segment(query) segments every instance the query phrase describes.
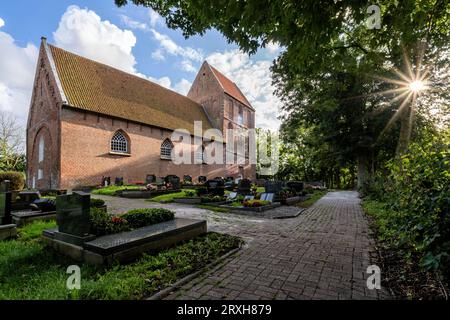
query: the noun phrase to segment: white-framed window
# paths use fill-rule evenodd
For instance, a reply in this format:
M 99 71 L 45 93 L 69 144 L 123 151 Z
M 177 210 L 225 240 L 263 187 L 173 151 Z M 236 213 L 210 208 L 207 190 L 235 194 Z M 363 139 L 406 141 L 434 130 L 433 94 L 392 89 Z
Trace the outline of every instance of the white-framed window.
M 170 160 L 171 160 L 171 155 L 173 147 L 173 146 L 172 142 L 168 139 L 165 139 L 161 145 L 161 149 L 160 154 L 161 159 Z
M 38 152 L 38 161 L 39 163 L 43 161 L 44 161 L 45 145 L 45 141 L 43 136 L 41 136 L 39 141 Z
M 38 180 L 44 179 L 43 178 L 44 174 L 43 176 L 43 170 L 42 169 L 38 169 Z
M 119 131 L 117 131 L 114 135 L 111 140 L 111 152 L 128 154 L 129 152 L 129 143 L 127 138 L 123 132 Z

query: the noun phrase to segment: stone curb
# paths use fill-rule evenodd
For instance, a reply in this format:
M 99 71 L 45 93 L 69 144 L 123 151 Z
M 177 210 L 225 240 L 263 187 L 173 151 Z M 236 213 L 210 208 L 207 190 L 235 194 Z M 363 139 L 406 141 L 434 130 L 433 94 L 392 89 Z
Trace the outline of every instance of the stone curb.
M 212 271 L 222 262 L 239 251 L 242 247 L 234 249 L 220 257 L 215 261 L 207 265 L 201 269 L 181 279 L 171 286 L 160 291 L 144 300 L 161 300 L 168 296 L 181 287 L 198 276 L 209 271 Z

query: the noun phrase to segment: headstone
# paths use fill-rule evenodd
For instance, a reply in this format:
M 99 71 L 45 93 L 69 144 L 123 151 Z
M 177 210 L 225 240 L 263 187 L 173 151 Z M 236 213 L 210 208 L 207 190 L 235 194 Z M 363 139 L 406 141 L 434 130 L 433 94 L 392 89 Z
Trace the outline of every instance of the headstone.
M 157 177 L 155 182 L 158 187 L 160 187 L 164 185 L 164 179 L 165 178 Z
M 181 188 L 181 184 L 180 179 L 178 176 L 174 175 L 169 175 L 167 176 L 166 176 L 164 180 L 165 180 L 166 186 L 170 186 L 170 189 L 177 190 Z
M 215 196 L 217 195 L 219 196 L 223 196 L 225 193 L 224 183 L 223 180 L 209 180 L 205 183 L 207 190 L 208 194 L 211 194 Z
M 90 211 L 90 194 L 79 192 L 75 192 L 72 194 L 58 196 L 56 202 L 57 216 L 58 232 L 78 237 L 88 237 L 91 228 Z
M 10 181 L 6 180 L 0 183 L 0 224 L 3 225 L 11 224 L 12 220 L 11 213 L 11 200 Z
M 283 182 L 281 181 L 266 181 L 265 186 L 265 192 L 267 193 L 271 193 L 278 194 L 283 188 Z
M 189 175 L 184 175 L 183 178 L 184 183 L 187 184 L 192 184 L 192 177 Z
M 275 194 L 273 193 L 262 193 L 260 199 L 260 200 L 273 202 L 275 197 Z
M 227 198 L 227 200 L 232 200 L 236 199 L 238 194 L 236 193 L 238 192 L 230 192 Z
M 286 187 L 293 191 L 297 194 L 301 193 L 303 191 L 304 187 L 304 183 L 299 181 L 290 181 L 286 182 Z
M 107 187 L 111 185 L 111 177 L 103 177 L 102 180 L 102 185 L 103 187 Z
M 116 177 L 115 180 L 115 185 L 118 186 L 123 186 L 124 184 L 124 178 L 122 177 Z
M 244 197 L 244 201 L 247 201 L 254 200 L 254 196 L 248 195 Z
M 207 182 L 207 177 L 205 176 L 199 176 L 198 178 L 198 182 L 201 184 L 203 184 Z
M 248 179 L 243 179 L 239 182 L 238 187 L 238 191 L 237 189 L 238 194 L 246 195 L 250 195 L 251 193 L 251 181 Z
M 35 200 L 30 206 L 33 210 L 34 211 L 48 212 L 52 212 L 56 211 L 56 205 L 54 200 L 50 199 L 37 199 L 39 200 Z
M 149 175 L 147 175 L 146 178 L 146 184 L 151 184 L 156 182 L 156 176 L 153 174 Z
M 11 210 L 14 211 L 26 210 L 29 209 L 31 204 L 35 201 L 40 199 L 40 193 L 37 191 L 20 191 L 15 201 L 12 201 L 12 205 Z

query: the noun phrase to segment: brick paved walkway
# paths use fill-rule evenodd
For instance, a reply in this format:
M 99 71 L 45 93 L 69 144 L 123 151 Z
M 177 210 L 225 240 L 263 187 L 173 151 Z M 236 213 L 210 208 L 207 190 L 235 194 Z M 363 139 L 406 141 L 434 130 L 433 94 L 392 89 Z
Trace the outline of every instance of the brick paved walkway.
M 356 192 L 340 191 L 329 193 L 310 208 L 296 218 L 283 220 L 264 219 L 224 213 L 218 213 L 186 206 L 172 204 L 161 205 L 138 200 L 121 199 L 106 197 L 100 197 L 107 200 L 109 208 L 116 212 L 135 207 L 149 207 L 162 206 L 175 210 L 178 216 L 208 219 L 208 230 L 227 233 L 242 237 L 246 242 L 246 247 L 212 271 L 195 279 L 167 297 L 167 299 L 373 299 L 390 298 L 385 290 L 368 290 L 366 284 L 366 271 L 368 266 L 375 263 L 374 242 L 369 233 L 368 224 L 360 205 Z

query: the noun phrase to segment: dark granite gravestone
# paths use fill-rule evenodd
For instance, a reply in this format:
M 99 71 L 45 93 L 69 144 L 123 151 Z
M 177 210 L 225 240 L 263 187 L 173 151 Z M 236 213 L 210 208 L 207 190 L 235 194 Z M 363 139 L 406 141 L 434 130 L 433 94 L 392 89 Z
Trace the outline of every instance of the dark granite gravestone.
M 91 228 L 90 211 L 90 194 L 79 192 L 72 192 L 74 194 L 58 196 L 56 202 L 58 231 L 55 235 L 56 239 L 78 245 L 82 244 L 86 241 L 90 240 L 94 237 L 89 234 Z
M 124 184 L 124 178 L 122 177 L 116 177 L 115 180 L 115 185 L 118 186 L 123 186 Z
M 0 183 L 0 224 L 3 225 L 11 224 L 12 220 L 11 211 L 11 200 L 10 181 L 6 180 Z
M 205 183 L 207 190 L 208 194 L 210 194 L 216 196 L 223 196 L 225 193 L 224 181 L 222 180 L 209 180 Z
M 250 195 L 251 193 L 251 181 L 248 179 L 243 179 L 239 182 L 238 187 L 237 191 L 238 193 L 239 194 L 246 195 Z
M 170 189 L 177 190 L 181 188 L 181 184 L 180 179 L 178 176 L 174 175 L 169 175 L 164 178 L 166 185 L 166 186 L 170 186 L 167 188 Z
M 299 194 L 303 191 L 304 187 L 304 183 L 299 181 L 290 181 L 286 182 L 286 187 L 293 191 L 297 194 Z
M 165 178 L 157 177 L 155 181 L 156 185 L 159 187 L 164 186 L 164 179 Z
M 30 206 L 30 208 L 34 211 L 48 212 L 52 212 L 56 211 L 56 205 L 54 200 L 50 199 L 37 199 L 39 200 L 35 200 Z
M 192 184 L 192 177 L 189 175 L 184 175 L 183 178 L 184 183 L 187 184 Z
M 18 195 L 17 199 L 16 200 L 12 202 L 12 211 L 24 210 L 29 209 L 31 204 L 35 201 L 40 199 L 40 193 L 37 191 L 21 191 Z
M 281 181 L 266 181 L 265 186 L 265 192 L 267 193 L 271 193 L 278 194 L 283 188 L 283 182 Z
M 111 185 L 111 177 L 103 177 L 102 180 L 102 187 L 106 187 Z
M 153 174 L 149 175 L 147 175 L 146 178 L 146 184 L 151 184 L 156 182 L 156 176 Z
M 207 182 L 207 177 L 205 176 L 199 176 L 198 178 L 198 182 L 201 184 L 203 184 Z

